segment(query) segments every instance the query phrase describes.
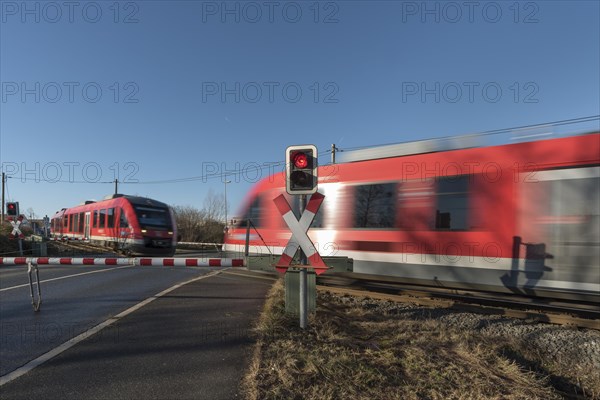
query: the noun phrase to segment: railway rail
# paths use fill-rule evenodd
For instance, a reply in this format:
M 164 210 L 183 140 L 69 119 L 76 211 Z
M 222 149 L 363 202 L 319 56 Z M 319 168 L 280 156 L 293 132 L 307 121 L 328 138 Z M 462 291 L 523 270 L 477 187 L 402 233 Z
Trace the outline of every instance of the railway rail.
M 335 276 L 317 277 L 317 284 L 320 290 L 329 290 L 335 293 L 369 297 L 399 302 L 410 302 L 426 306 L 455 309 L 456 310 L 498 315 L 521 319 L 531 319 L 561 325 L 569 325 L 584 328 L 600 330 L 600 305 L 592 303 L 581 303 L 568 301 L 503 294 L 495 292 L 473 291 L 450 289 L 378 281 L 374 280 L 351 279 Z
M 68 241 L 55 241 L 51 242 L 48 242 L 53 244 L 57 248 L 59 252 L 64 252 L 73 253 L 79 252 L 87 254 L 93 253 L 96 254 L 113 255 L 122 254 L 119 252 L 117 252 L 110 248 L 104 246 L 93 244 L 88 242 Z
M 429 307 L 441 308 L 492 315 L 499 315 L 519 319 L 529 319 L 548 323 L 589 329 L 600 330 L 600 308 L 598 304 L 590 303 L 578 303 L 566 301 L 510 295 L 502 295 L 495 292 L 484 292 L 437 288 L 399 283 L 384 282 L 367 279 L 348 278 L 343 276 L 327 275 L 322 275 L 317 278 L 317 289 L 343 295 L 359 296 L 404 303 L 412 303 Z M 263 273 L 266 279 L 275 279 L 275 273 Z M 229 273 L 241 274 L 245 272 L 239 271 Z

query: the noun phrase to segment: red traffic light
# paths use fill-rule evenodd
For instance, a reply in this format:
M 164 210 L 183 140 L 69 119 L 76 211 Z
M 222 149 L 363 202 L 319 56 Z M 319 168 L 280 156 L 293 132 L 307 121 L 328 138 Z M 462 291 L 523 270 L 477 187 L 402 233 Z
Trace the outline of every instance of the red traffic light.
M 293 162 L 295 167 L 298 168 L 306 168 L 308 165 L 308 157 L 306 153 L 300 152 L 298 152 L 293 155 Z
M 286 150 L 286 190 L 288 194 L 297 195 L 312 194 L 316 192 L 318 179 L 317 174 L 317 148 L 313 145 L 295 145 L 289 146 Z
M 8 216 L 13 217 L 17 216 L 19 213 L 19 206 L 18 202 L 7 202 L 6 205 L 6 212 Z

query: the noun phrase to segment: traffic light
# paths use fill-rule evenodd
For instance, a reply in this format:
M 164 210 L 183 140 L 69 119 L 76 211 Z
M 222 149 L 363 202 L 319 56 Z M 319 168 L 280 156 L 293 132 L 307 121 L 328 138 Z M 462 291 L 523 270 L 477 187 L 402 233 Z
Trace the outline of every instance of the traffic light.
M 317 183 L 318 179 L 317 172 L 317 148 L 313 145 L 297 145 L 286 148 L 286 192 L 292 195 L 301 194 L 314 194 L 317 190 Z
M 17 202 L 7 202 L 6 205 L 6 212 L 7 216 L 12 217 L 17 217 L 19 214 L 19 203 Z

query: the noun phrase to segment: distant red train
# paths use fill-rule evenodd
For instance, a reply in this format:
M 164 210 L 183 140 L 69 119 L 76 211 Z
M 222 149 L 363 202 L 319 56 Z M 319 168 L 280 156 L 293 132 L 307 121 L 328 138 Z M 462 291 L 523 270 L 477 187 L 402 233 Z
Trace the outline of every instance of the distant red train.
M 352 258 L 354 273 L 377 277 L 454 288 L 473 288 L 540 296 L 560 297 L 596 301 L 600 299 L 600 133 L 513 144 L 401 155 L 392 147 L 372 148 L 362 160 L 319 167 L 319 191 L 326 197 L 308 234 L 323 256 L 346 256 Z M 246 234 L 246 220 L 250 219 L 261 235 L 251 230 L 250 251 L 254 253 L 281 253 L 291 235 L 272 200 L 286 190 L 283 173 L 269 177 L 256 184 L 245 200 L 240 219 L 229 229 L 224 246 L 226 251 L 243 251 Z
M 55 237 L 64 237 L 88 239 L 93 243 L 103 245 L 133 255 L 149 255 L 172 256 L 175 252 L 177 241 L 177 231 L 174 215 L 171 208 L 167 204 L 147 198 L 117 194 L 101 201 L 90 201 L 78 206 L 70 208 L 64 208 L 55 214 L 51 220 L 51 234 Z

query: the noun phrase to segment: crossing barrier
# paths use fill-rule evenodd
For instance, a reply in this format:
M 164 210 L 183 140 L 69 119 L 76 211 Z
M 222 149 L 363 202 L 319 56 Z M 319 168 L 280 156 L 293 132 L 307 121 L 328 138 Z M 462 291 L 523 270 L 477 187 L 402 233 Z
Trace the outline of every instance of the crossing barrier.
M 141 257 L 129 258 L 83 258 L 79 257 L 75 258 L 71 257 L 56 258 L 50 257 L 0 257 L 0 265 L 28 265 L 29 263 L 37 265 L 121 265 L 144 266 L 189 267 L 242 267 L 246 265 L 244 259 L 221 258 L 146 258 Z

